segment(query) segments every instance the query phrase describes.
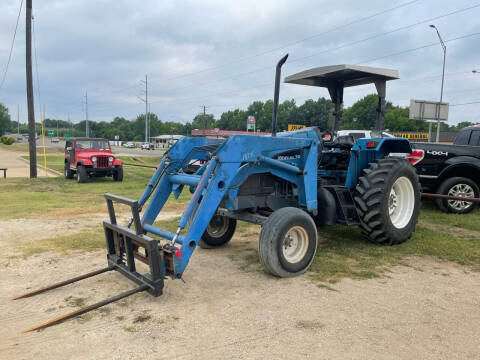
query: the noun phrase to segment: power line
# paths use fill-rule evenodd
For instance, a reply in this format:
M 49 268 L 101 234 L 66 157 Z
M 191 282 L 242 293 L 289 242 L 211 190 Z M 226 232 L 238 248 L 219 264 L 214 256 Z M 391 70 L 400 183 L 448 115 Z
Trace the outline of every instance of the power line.
M 7 62 L 0 87 L 0 93 L 3 88 L 4 82 L 5 84 L 6 77 L 11 59 L 12 54 L 15 40 L 18 27 L 19 21 L 21 15 L 21 11 L 23 6 L 23 0 L 21 0 L 20 8 L 18 14 L 16 22 L 16 24 L 12 41 L 8 58 Z
M 261 87 L 272 86 L 272 82 L 257 85 L 250 87 L 232 91 L 216 93 L 203 96 L 184 99 L 186 101 L 176 102 L 177 105 L 182 105 L 186 103 L 215 96 L 216 97 L 223 95 L 233 94 Z M 376 60 L 399 55 L 438 45 L 437 43 L 431 43 L 425 45 L 413 48 L 408 49 L 393 53 L 388 54 L 378 57 L 360 62 L 358 64 L 368 63 Z M 468 34 L 444 41 L 446 42 L 452 42 L 463 39 L 475 36 L 480 35 L 480 32 L 476 33 Z M 162 102 L 160 101 L 149 102 L 152 104 Z M 270 65 L 268 68 L 269 69 L 273 68 Z M 255 70 L 251 72 L 258 71 L 259 70 Z M 106 109 L 111 108 L 110 106 Z M 475 6 L 480 6 L 479 4 Z
M 438 46 L 438 42 L 433 42 L 435 43 L 432 43 L 421 46 L 414 48 L 408 49 L 401 51 L 374 58 L 364 61 L 357 63 L 358 64 L 363 64 L 371 62 L 393 56 L 401 55 L 407 53 L 416 51 L 422 49 L 434 46 Z M 450 42 L 456 41 L 462 39 L 475 36 L 480 35 L 480 31 L 476 33 L 468 34 L 466 35 L 444 41 L 445 43 Z
M 296 59 L 290 61 L 290 63 L 299 61 L 316 56 L 338 50 L 347 47 L 355 45 L 380 37 L 404 30 L 427 23 L 446 17 L 459 13 L 474 9 L 475 8 L 480 7 L 480 4 L 476 4 L 476 5 L 454 11 L 424 20 L 418 22 L 403 26 L 397 28 L 389 31 L 373 35 L 359 40 L 344 44 L 316 53 Z
M 452 107 L 457 106 L 469 105 L 476 104 L 480 104 L 480 100 L 478 101 L 469 102 L 465 103 L 451 104 L 448 106 Z
M 274 48 L 255 54 L 232 60 L 225 63 L 200 70 L 164 79 L 151 81 L 150 83 L 166 82 L 172 80 L 195 75 L 217 69 L 230 65 L 248 60 L 280 50 L 304 42 L 308 40 L 328 34 L 336 31 L 365 21 L 398 9 L 415 3 L 422 0 L 412 0 L 393 7 L 350 22 L 310 36 L 284 44 Z M 129 89 L 135 86 L 130 86 L 123 89 Z M 117 92 L 115 90 L 111 92 Z
M 336 27 L 320 33 L 312 35 L 308 37 L 285 44 L 278 47 L 261 52 L 256 54 L 233 60 L 229 62 L 208 68 L 201 70 L 173 77 L 163 80 L 152 81 L 152 83 L 163 81 L 169 81 L 175 79 L 181 78 L 198 74 L 213 70 L 224 67 L 229 65 L 248 60 L 270 53 L 276 51 L 281 50 L 296 44 L 333 32 L 338 30 L 370 19 L 412 4 L 417 2 L 421 0 L 414 0 L 399 5 L 373 14 L 368 16 Z
M 427 23 L 443 18 L 480 7 L 480 3 L 475 5 L 457 10 L 430 18 L 391 30 L 351 42 L 338 45 L 338 46 L 323 50 L 319 52 L 288 61 L 292 63 L 305 60 L 316 56 L 328 53 L 362 43 L 373 39 L 392 34 L 396 32 L 404 30 Z M 183 87 L 171 89 L 170 91 L 180 90 L 201 85 L 208 85 L 216 82 L 230 79 L 242 76 L 250 75 L 255 73 L 272 69 L 272 66 L 267 66 L 245 72 L 232 75 L 208 82 L 199 82 Z

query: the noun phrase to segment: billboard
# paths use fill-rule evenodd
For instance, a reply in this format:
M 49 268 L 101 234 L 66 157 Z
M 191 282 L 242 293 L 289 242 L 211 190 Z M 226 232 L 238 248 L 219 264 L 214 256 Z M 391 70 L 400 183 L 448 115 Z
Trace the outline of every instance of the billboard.
M 449 121 L 448 120 L 449 104 L 444 102 L 441 103 L 439 102 L 420 100 L 410 100 L 410 105 L 409 118 L 413 120 L 419 120 L 431 122 L 435 122 L 439 120 L 445 122 Z
M 250 130 L 251 130 L 255 131 L 255 127 L 256 123 L 255 118 L 254 116 L 248 116 L 247 123 L 247 131 Z
M 307 127 L 305 125 L 297 124 L 288 124 L 288 131 L 294 131 L 302 129 Z

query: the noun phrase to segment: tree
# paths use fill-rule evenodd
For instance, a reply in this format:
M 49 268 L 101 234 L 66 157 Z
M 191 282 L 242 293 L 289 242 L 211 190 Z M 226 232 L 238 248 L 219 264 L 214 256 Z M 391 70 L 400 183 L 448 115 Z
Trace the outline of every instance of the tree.
M 10 116 L 8 112 L 8 108 L 1 103 L 0 104 L 0 135 L 2 135 L 11 128 L 11 120 Z
M 215 124 L 214 114 L 208 114 L 202 115 L 204 114 L 197 114 L 193 120 L 192 125 L 193 129 L 204 129 L 213 128 Z

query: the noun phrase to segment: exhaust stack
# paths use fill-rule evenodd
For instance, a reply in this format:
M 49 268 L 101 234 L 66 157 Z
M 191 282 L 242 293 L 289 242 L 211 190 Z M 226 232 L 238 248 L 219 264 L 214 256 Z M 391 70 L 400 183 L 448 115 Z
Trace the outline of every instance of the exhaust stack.
M 276 137 L 277 127 L 277 117 L 278 109 L 280 84 L 281 68 L 286 61 L 288 57 L 288 53 L 282 58 L 280 60 L 276 66 L 275 86 L 274 91 L 274 102 L 272 120 L 272 136 Z

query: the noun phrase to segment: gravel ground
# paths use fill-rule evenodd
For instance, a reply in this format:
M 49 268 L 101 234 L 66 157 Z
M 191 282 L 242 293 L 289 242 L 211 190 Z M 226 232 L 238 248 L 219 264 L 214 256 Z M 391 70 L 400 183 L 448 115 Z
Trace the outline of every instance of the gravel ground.
M 105 255 L 103 251 L 65 255 L 42 253 L 23 259 L 0 254 L 0 359 L 223 359 L 228 358 L 251 359 L 295 359 L 299 358 L 326 359 L 478 359 L 480 352 L 480 275 L 454 264 L 425 259 L 410 259 L 411 267 L 394 267 L 386 278 L 358 281 L 346 279 L 328 289 L 312 281 L 308 275 L 287 279 L 276 279 L 264 273 L 257 260 L 253 261 L 257 238 L 238 234 L 227 247 L 211 251 L 200 249 L 195 253 L 184 276 L 185 282 L 167 280 L 163 296 L 157 298 L 141 293 L 64 323 L 41 331 L 23 334 L 22 330 L 78 308 L 82 303 L 89 304 L 134 287 L 132 283 L 117 273 L 108 273 L 28 299 L 9 301 L 10 297 L 41 286 L 105 266 Z M 2 230 L 9 226 L 10 231 L 0 239 L 2 245 L 12 246 L 21 240 L 18 219 L 0 223 Z M 68 218 L 43 221 L 45 228 L 68 224 Z M 70 224 L 73 231 L 89 224 L 92 218 L 80 223 Z M 35 224 L 41 228 L 39 219 Z

